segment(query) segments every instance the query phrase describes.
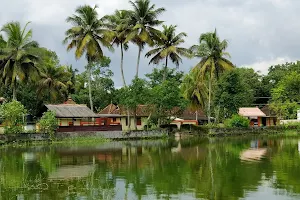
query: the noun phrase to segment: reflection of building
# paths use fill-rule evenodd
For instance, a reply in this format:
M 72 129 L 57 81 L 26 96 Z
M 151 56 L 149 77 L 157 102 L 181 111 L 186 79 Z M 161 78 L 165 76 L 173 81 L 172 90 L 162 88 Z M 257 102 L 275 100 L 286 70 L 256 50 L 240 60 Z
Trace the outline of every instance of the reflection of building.
M 243 151 L 240 155 L 240 159 L 244 161 L 258 161 L 262 159 L 266 154 L 267 150 L 266 148 L 258 148 L 256 149 L 250 149 Z
M 93 173 L 94 169 L 95 171 L 95 166 L 93 165 L 71 165 L 69 166 L 62 166 L 58 168 L 54 172 L 50 173 L 48 179 L 53 180 L 64 180 L 69 179 L 67 180 L 73 179 L 84 178 L 89 176 L 89 174 Z
M 268 116 L 257 107 L 253 107 L 251 108 L 240 108 L 239 111 L 239 115 L 240 115 L 249 119 L 250 121 L 250 126 L 255 126 L 259 127 L 264 126 L 272 126 L 276 125 L 277 118 L 274 116 Z

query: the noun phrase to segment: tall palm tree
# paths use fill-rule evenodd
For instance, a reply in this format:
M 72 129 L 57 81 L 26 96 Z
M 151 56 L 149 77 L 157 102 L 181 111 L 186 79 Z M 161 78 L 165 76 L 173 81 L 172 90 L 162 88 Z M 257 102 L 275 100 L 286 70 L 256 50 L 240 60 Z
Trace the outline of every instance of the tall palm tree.
M 103 57 L 103 51 L 101 45 L 107 48 L 112 51 L 112 47 L 109 41 L 111 35 L 108 30 L 104 28 L 103 20 L 98 19 L 97 6 L 91 7 L 87 5 L 83 5 L 85 6 L 80 6 L 76 9 L 75 14 L 67 18 L 67 22 L 73 24 L 73 27 L 67 30 L 65 34 L 66 36 L 64 43 L 68 43 L 67 50 L 76 49 L 75 54 L 76 59 L 80 58 L 85 54 L 88 64 L 87 66 L 89 77 L 88 83 L 89 87 L 89 96 L 91 109 L 93 112 L 93 103 L 91 89 L 91 63 L 100 58 Z
M 207 108 L 208 118 L 210 124 L 211 112 L 212 86 L 213 78 L 215 78 L 218 80 L 221 73 L 227 70 L 230 70 L 234 68 L 234 65 L 226 58 L 231 56 L 225 51 L 228 46 L 227 40 L 221 41 L 218 36 L 216 30 L 213 32 L 205 33 L 200 35 L 199 41 L 199 45 L 193 45 L 190 49 L 195 57 L 200 57 L 201 59 L 199 63 L 192 70 L 199 75 L 200 81 L 204 82 L 204 78 L 208 77 L 209 81 L 208 85 L 208 104 Z
M 56 103 L 59 98 L 63 98 L 63 97 L 66 93 L 68 88 L 67 84 L 72 75 L 70 73 L 67 69 L 66 67 L 62 66 L 49 65 L 45 65 L 41 70 L 41 77 L 38 83 L 38 90 L 37 92 L 40 97 L 45 97 L 43 98 L 47 99 L 48 103 Z
M 138 77 L 140 60 L 141 53 L 145 45 L 148 44 L 153 47 L 155 41 L 162 37 L 162 35 L 160 31 L 154 28 L 155 27 L 160 25 L 164 22 L 157 19 L 165 10 L 165 8 L 160 8 L 156 9 L 154 4 L 151 5 L 150 0 L 136 0 L 135 2 L 129 1 L 133 8 L 130 12 L 130 22 L 131 30 L 127 37 L 126 42 L 131 41 L 138 46 L 138 54 L 136 72 L 136 77 Z
M 178 67 L 179 67 L 179 63 L 183 61 L 182 60 L 180 56 L 189 57 L 190 57 L 190 50 L 182 47 L 177 47 L 181 44 L 185 42 L 183 37 L 188 37 L 186 33 L 182 32 L 177 35 L 176 34 L 176 27 L 178 27 L 173 25 L 169 26 L 163 25 L 163 29 L 162 33 L 164 36 L 158 41 L 157 42 L 154 49 L 149 51 L 145 56 L 148 58 L 148 57 L 153 56 L 150 61 L 149 64 L 153 63 L 154 64 L 158 64 L 163 60 L 165 60 L 165 68 L 164 73 L 163 80 L 166 80 L 166 76 L 168 64 L 168 59 L 170 58 L 173 63 Z
M 120 47 L 121 53 L 121 62 L 120 66 L 123 84 L 124 87 L 126 87 L 126 83 L 124 73 L 123 67 L 124 55 L 124 50 L 126 51 L 128 48 L 128 42 L 125 42 L 127 36 L 130 31 L 129 22 L 129 11 L 125 10 L 116 10 L 114 14 L 112 15 L 108 15 L 104 17 L 105 21 L 107 21 L 106 25 L 111 31 L 112 29 L 113 35 L 112 44 L 118 46 L 116 47 Z
M 21 26 L 19 22 L 11 22 L 4 25 L 1 30 L 5 34 L 6 38 L 5 46 L 0 51 L 0 58 L 1 62 L 0 71 L 0 76 L 5 85 L 11 85 L 13 92 L 13 99 L 16 100 L 16 89 L 18 81 L 26 81 L 30 78 L 34 78 L 38 76 L 38 69 L 36 63 L 38 59 L 37 52 L 38 45 L 36 41 L 32 41 L 32 31 L 31 29 L 27 31 L 27 27 L 29 23 L 28 22 L 22 30 Z

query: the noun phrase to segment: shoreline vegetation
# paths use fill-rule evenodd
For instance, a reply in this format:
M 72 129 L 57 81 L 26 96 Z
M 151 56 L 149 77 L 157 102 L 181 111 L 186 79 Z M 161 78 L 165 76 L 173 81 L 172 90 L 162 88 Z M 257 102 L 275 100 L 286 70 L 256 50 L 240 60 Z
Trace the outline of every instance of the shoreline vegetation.
M 263 75 L 251 67 L 247 68 L 241 67 L 232 62 L 230 54 L 227 50 L 230 44 L 227 39 L 222 38 L 216 28 L 205 33 L 192 33 L 199 36 L 192 46 L 187 46 L 188 33 L 180 32 L 181 28 L 174 25 L 166 26 L 162 14 L 169 11 L 165 8 L 154 4 L 149 0 L 130 1 L 129 9 L 118 8 L 117 12 L 101 17 L 96 5 L 79 5 L 70 16 L 65 19 L 69 27 L 62 38 L 67 51 L 71 51 L 76 59 L 86 59 L 86 66 L 80 66 L 81 72 L 69 65 L 62 64 L 57 53 L 45 47 L 40 46 L 33 36 L 33 31 L 30 27 L 32 23 L 22 24 L 14 20 L 1 25 L 0 36 L 0 105 L 0 124 L 4 125 L 4 134 L 14 134 L 23 132 L 21 125 L 25 124 L 25 116 L 30 116 L 27 122 L 41 124 L 41 129 L 46 133 L 53 135 L 58 124 L 53 113 L 45 113 L 45 104 L 62 104 L 70 97 L 78 104 L 84 104 L 97 113 L 110 104 L 117 105 L 124 108 L 122 114 L 128 116 L 128 128 L 136 131 L 138 118 L 137 109 L 140 104 L 152 110 L 147 119 L 147 125 L 154 127 L 169 123 L 171 117 L 180 118 L 180 112 L 192 108 L 194 112 L 202 111 L 202 123 L 222 123 L 229 126 L 249 126 L 249 121 L 237 116 L 239 108 L 256 106 L 269 108 L 268 117 L 276 117 L 281 120 L 297 119 L 297 112 L 300 108 L 300 61 L 269 66 L 268 74 Z M 111 61 L 106 50 L 118 52 L 120 64 L 119 68 L 123 85 L 115 85 L 114 73 L 117 69 L 111 67 Z M 134 77 L 126 77 L 135 69 L 124 66 L 126 60 L 131 59 L 125 51 L 129 48 L 137 48 L 136 72 Z M 152 72 L 143 76 L 138 72 L 143 59 L 147 59 L 149 63 L 157 65 Z M 190 72 L 184 59 L 194 59 Z M 179 72 L 178 67 L 184 70 Z

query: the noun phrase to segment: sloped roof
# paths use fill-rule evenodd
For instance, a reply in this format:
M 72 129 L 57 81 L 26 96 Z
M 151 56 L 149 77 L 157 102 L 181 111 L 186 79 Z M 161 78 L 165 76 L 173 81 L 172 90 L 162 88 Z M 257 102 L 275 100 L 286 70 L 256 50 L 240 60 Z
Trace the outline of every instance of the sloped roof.
M 113 104 L 109 104 L 109 105 L 104 108 L 104 109 L 99 112 L 99 114 L 103 114 L 105 115 L 112 114 L 116 114 L 120 115 L 120 112 L 119 107 Z
M 204 110 L 198 109 L 199 110 L 186 109 L 182 111 L 179 107 L 176 107 L 171 110 L 169 114 L 171 115 L 175 115 L 180 118 L 187 120 L 195 120 L 196 118 L 196 113 L 197 115 L 199 120 L 207 120 L 207 118 L 203 111 Z M 105 116 L 109 117 L 118 116 L 127 116 L 127 110 L 124 106 L 120 106 L 120 107 L 113 104 L 109 104 L 109 105 L 99 112 L 99 116 L 105 117 Z M 136 111 L 136 115 L 142 117 L 148 117 L 151 113 L 153 111 L 154 107 L 150 105 L 138 105 Z M 129 115 L 133 115 L 132 111 Z
M 99 116 L 92 112 L 86 105 L 72 104 L 61 104 L 59 105 L 46 105 L 46 107 L 50 110 L 55 112 L 56 113 L 56 117 L 61 118 L 89 118 L 93 117 L 97 118 Z
M 206 120 L 208 119 L 206 115 L 205 115 L 203 110 L 202 109 L 194 110 L 188 108 L 184 110 L 183 111 L 181 115 L 179 115 L 179 119 L 180 118 L 187 120 L 194 120 L 196 119 L 196 115 L 197 115 L 197 119 L 200 120 Z
M 259 108 L 255 107 L 250 107 L 252 108 L 239 108 L 239 115 L 246 117 L 266 117 L 266 114 L 262 112 Z
M 109 105 L 99 112 L 100 117 L 101 116 L 106 116 L 104 115 L 110 116 L 108 115 L 115 116 L 119 115 L 122 116 L 127 116 L 127 110 L 124 106 L 120 106 L 120 107 L 113 104 L 109 104 Z M 147 117 L 151 114 L 151 110 L 149 105 L 138 105 L 136 109 L 136 116 L 145 117 L 143 116 Z M 130 115 L 133 115 L 133 112 L 130 112 Z

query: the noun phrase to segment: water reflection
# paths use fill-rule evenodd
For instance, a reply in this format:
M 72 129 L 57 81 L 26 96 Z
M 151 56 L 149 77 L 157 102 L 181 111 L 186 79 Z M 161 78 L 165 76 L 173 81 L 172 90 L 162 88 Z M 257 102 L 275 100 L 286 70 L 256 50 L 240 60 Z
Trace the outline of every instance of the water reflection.
M 147 141 L 115 142 L 91 147 L 45 146 L 26 148 L 6 148 L 0 150 L 0 199 L 198 199 L 271 199 L 277 197 L 281 199 L 299 199 L 300 189 L 299 175 L 300 171 L 299 139 L 277 138 L 256 138 L 204 139 L 189 138 L 184 140 L 174 141 Z

